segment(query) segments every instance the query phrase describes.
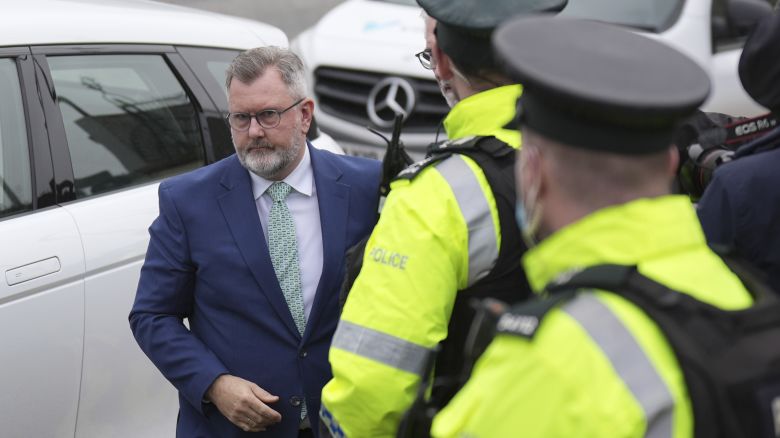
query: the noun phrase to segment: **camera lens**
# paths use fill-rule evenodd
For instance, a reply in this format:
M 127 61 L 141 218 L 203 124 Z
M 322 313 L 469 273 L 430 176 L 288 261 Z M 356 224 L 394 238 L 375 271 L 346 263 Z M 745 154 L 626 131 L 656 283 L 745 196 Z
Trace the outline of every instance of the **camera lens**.
M 735 151 L 724 147 L 719 147 L 704 149 L 698 144 L 693 144 L 687 148 L 687 152 L 688 158 L 680 170 L 680 184 L 683 191 L 690 195 L 693 201 L 697 201 L 702 195 L 705 189 L 711 180 L 716 167 L 731 160 Z

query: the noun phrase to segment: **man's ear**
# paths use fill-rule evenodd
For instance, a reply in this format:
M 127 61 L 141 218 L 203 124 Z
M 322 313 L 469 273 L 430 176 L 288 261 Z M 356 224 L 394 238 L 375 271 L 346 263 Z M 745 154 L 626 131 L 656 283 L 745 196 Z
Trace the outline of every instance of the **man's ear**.
M 307 98 L 302 102 L 300 104 L 301 110 L 302 122 L 301 127 L 305 135 L 308 131 L 310 126 L 313 118 L 314 106 L 314 102 L 311 98 Z

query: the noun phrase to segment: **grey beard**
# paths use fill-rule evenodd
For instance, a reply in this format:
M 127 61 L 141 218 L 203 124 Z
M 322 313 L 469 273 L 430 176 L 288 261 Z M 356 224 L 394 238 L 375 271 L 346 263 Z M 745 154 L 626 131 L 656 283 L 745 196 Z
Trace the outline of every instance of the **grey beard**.
M 300 141 L 296 137 L 289 148 L 281 148 L 277 147 L 271 150 L 269 143 L 262 141 L 257 141 L 250 143 L 247 147 L 242 149 L 236 148 L 238 158 L 243 167 L 263 178 L 267 179 L 271 179 L 288 166 L 296 159 L 305 143 Z M 255 147 L 265 147 L 269 148 L 262 151 L 252 150 Z

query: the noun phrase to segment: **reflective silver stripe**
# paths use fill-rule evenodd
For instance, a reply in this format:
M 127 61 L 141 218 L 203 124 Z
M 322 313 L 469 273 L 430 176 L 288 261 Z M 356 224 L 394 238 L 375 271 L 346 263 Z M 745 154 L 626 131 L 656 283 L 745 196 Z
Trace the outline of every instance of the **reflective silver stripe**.
M 426 360 L 430 350 L 426 348 L 394 336 L 352 323 L 341 319 L 334 336 L 331 347 L 341 349 L 395 368 L 421 376 L 424 372 Z
M 563 307 L 564 311 L 574 318 L 600 347 L 626 385 L 644 410 L 647 426 L 645 436 L 651 438 L 662 438 L 671 437 L 673 433 L 673 417 L 674 401 L 669 390 L 649 359 L 629 331 L 612 311 L 594 295 L 590 293 L 583 293 Z
M 338 423 L 333 417 L 324 404 L 321 404 L 320 412 L 319 415 L 322 423 L 327 429 L 329 433 L 329 437 L 334 438 L 346 438 L 346 435 L 343 430 Z M 320 436 L 324 438 L 322 429 L 320 427 Z
M 495 228 L 488 201 L 474 173 L 461 156 L 456 154 L 438 164 L 436 168 L 449 184 L 455 196 L 468 228 L 468 245 L 469 257 L 468 280 L 467 286 L 470 286 L 488 274 L 495 265 L 499 252 L 498 243 L 496 237 Z

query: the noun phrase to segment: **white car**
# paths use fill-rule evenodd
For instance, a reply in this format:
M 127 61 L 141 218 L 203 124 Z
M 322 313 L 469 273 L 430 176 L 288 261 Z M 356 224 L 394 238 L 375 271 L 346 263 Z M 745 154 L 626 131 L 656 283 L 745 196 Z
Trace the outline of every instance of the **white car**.
M 401 139 L 418 158 L 430 142 L 445 137 L 439 124 L 448 110 L 430 71 L 424 70 L 413 55 L 424 48 L 424 25 L 416 0 L 347 0 L 322 18 L 316 25 L 301 34 L 290 44 L 306 61 L 318 104 L 316 114 L 322 129 L 332 135 L 349 153 L 377 157 L 383 154 L 385 143 L 365 128 L 370 127 L 389 134 L 395 111 L 408 113 Z M 640 32 L 668 43 L 697 61 L 712 76 L 713 93 L 702 109 L 736 115 L 754 115 L 764 111 L 748 97 L 742 88 L 737 75 L 737 62 L 750 24 L 759 16 L 768 14 L 775 0 L 576 0 L 570 0 L 563 15 L 583 17 L 629 26 Z
M 5 438 L 28 437 L 173 437 L 178 407 L 176 391 L 144 355 L 131 335 L 128 319 L 148 241 L 148 227 L 158 214 L 157 189 L 159 180 L 212 162 L 234 152 L 224 116 L 228 105 L 223 83 L 225 68 L 240 50 L 263 45 L 287 46 L 287 38 L 279 29 L 261 23 L 147 1 L 27 0 L 3 2 L 0 24 L 0 206 L 0 372 L 0 436 Z
M 348 0 L 329 11 L 314 27 L 305 31 L 291 42 L 291 48 L 303 58 L 309 70 L 309 79 L 317 102 L 315 113 L 321 129 L 331 135 L 348 153 L 376 158 L 383 155 L 385 144 L 379 137 L 369 131 L 368 127 L 384 132 L 389 138 L 396 111 L 408 112 L 401 139 L 412 154 L 419 158 L 439 130 L 441 139 L 447 138 L 440 123 L 449 110 L 431 71 L 423 69 L 414 54 L 424 48 L 424 24 L 416 0 Z M 395 104 L 385 106 L 380 104 L 388 99 Z

